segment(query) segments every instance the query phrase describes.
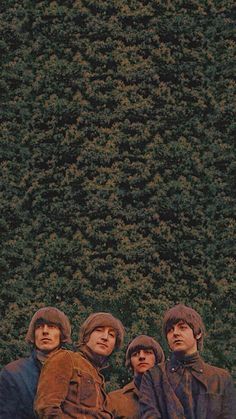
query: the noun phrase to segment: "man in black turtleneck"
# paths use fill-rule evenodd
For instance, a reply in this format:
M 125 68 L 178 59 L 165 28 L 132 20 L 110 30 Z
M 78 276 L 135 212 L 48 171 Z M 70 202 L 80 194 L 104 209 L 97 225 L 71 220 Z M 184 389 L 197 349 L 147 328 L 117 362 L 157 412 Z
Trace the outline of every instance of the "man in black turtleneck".
M 144 374 L 140 389 L 140 403 L 141 417 L 145 419 L 155 419 L 159 418 L 166 419 L 235 419 L 236 415 L 236 408 L 235 403 L 236 397 L 232 379 L 230 375 L 226 370 L 206 364 L 199 355 L 199 351 L 203 348 L 204 325 L 200 315 L 195 310 L 182 304 L 178 304 L 164 314 L 163 328 L 170 350 L 172 351 L 170 359 L 165 363 L 155 367 Z
M 119 348 L 123 340 L 124 330 L 122 323 L 109 313 L 99 312 L 90 315 L 81 327 L 78 347 L 79 351 L 75 352 L 60 350 L 47 360 L 41 372 L 35 403 L 35 409 L 40 419 L 61 418 L 84 418 L 111 419 L 112 415 L 107 406 L 107 400 L 104 385 L 104 379 L 100 371 L 107 363 L 108 357 L 111 355 L 115 348 Z
M 65 343 L 71 343 L 71 328 L 69 320 L 63 312 L 54 307 L 44 307 L 36 312 L 31 320 L 25 340 L 34 347 L 31 356 L 27 358 L 21 358 L 6 365 L 2 370 L 0 376 L 0 419 L 37 419 L 33 409 L 34 398 L 36 393 L 37 384 L 41 368 L 46 359 L 53 353 L 57 351 Z

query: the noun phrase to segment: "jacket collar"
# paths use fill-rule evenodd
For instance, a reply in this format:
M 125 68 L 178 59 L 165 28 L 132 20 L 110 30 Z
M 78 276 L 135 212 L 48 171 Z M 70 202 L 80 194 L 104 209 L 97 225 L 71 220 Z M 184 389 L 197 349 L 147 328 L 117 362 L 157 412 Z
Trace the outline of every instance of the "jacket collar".
M 97 354 L 93 351 L 86 345 L 81 345 L 80 347 L 79 345 L 79 350 L 86 359 L 94 366 L 99 370 L 108 367 L 107 361 L 108 363 L 108 357 L 107 357 L 100 355 Z
M 205 369 L 205 364 L 198 352 L 197 352 L 192 355 L 188 356 L 178 355 L 179 354 L 173 352 L 170 359 L 169 368 L 168 368 L 170 373 L 178 372 L 179 369 L 188 368 L 191 372 L 194 377 L 199 381 L 207 388 L 207 382 L 205 374 L 204 375 Z
M 200 357 L 198 352 L 197 352 L 192 355 L 182 355 L 174 352 L 171 354 L 170 361 L 170 365 L 171 371 L 176 371 L 180 368 L 186 368 L 200 372 L 202 372 L 202 361 Z
M 139 391 L 135 384 L 134 380 L 132 380 L 132 381 L 128 383 L 128 384 L 123 387 L 122 391 L 124 394 L 127 393 L 132 392 L 136 394 L 138 398 L 139 394 Z

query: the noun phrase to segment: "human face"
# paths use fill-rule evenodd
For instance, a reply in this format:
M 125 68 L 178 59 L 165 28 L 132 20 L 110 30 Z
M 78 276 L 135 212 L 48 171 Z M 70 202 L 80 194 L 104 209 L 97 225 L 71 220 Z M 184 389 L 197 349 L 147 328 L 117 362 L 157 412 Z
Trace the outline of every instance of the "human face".
M 99 355 L 108 356 L 112 353 L 115 347 L 116 339 L 116 334 L 115 330 L 111 327 L 105 326 L 101 326 L 103 327 L 98 327 L 94 329 L 90 335 L 87 345 L 92 351 Z
M 61 334 L 60 330 L 58 326 L 52 323 L 43 323 L 36 325 L 35 332 L 35 347 L 41 351 L 48 353 L 56 350 L 60 345 L 60 340 Z
M 195 337 L 191 328 L 187 323 L 183 321 L 179 321 L 178 323 L 174 324 L 168 332 L 167 335 L 167 339 L 170 349 L 175 352 L 181 352 L 186 355 L 190 355 L 196 352 L 197 350 L 197 339 L 201 338 L 201 333 Z
M 155 355 L 153 350 L 151 349 L 141 349 L 134 352 L 131 355 L 131 365 L 135 374 L 139 374 L 138 373 L 142 374 L 154 366 L 156 361 Z

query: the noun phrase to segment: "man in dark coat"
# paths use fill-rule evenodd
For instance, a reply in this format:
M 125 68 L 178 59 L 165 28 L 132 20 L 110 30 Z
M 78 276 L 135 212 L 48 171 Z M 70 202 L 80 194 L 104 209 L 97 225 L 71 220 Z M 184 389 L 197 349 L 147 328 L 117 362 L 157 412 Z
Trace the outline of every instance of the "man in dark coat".
M 172 351 L 170 359 L 165 363 L 154 367 L 144 374 L 141 385 L 140 392 L 140 403 L 141 417 L 145 419 L 155 419 L 159 418 L 166 419 L 235 419 L 236 415 L 236 409 L 235 405 L 236 397 L 232 379 L 230 375 L 226 370 L 212 366 L 204 362 L 198 353 L 202 348 L 203 344 L 204 330 L 204 324 L 199 314 L 191 308 L 181 304 L 179 304 L 166 312 L 164 317 L 163 328 L 170 350 Z
M 0 374 L 0 419 L 36 419 L 33 406 L 39 376 L 42 365 L 48 357 L 58 349 L 64 343 L 71 343 L 71 328 L 70 323 L 66 315 L 61 311 L 53 307 L 46 307 L 37 311 L 31 320 L 26 337 L 26 341 L 34 346 L 31 356 L 27 358 L 21 358 L 6 365 L 2 370 Z
M 126 351 L 126 367 L 131 368 L 134 376 L 132 381 L 127 384 L 122 388 L 111 392 L 108 395 L 108 404 L 109 408 L 113 414 L 115 419 L 140 419 L 139 406 L 139 391 L 142 375 L 156 364 L 164 362 L 165 357 L 162 349 L 158 342 L 150 336 L 144 335 L 139 335 L 132 340 L 129 344 Z

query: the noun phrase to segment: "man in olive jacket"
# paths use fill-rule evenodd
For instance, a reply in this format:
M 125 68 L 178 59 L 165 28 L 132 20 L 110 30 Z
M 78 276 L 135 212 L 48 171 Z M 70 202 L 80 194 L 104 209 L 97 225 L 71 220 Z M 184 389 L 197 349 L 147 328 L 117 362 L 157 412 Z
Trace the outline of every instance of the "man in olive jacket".
M 104 379 L 100 371 L 106 364 L 109 356 L 111 355 L 115 348 L 119 348 L 123 340 L 124 330 L 121 322 L 109 313 L 99 312 L 90 315 L 81 327 L 80 331 L 79 348 L 79 352 L 73 352 L 65 350 L 60 350 L 47 360 L 41 372 L 35 403 L 35 409 L 40 419 L 48 419 L 55 418 L 66 419 L 71 418 L 80 419 L 84 418 L 111 419 L 112 415 L 107 407 L 107 399 L 104 386 Z
M 140 402 L 141 418 L 146 419 L 235 419 L 236 415 L 236 409 L 235 407 L 236 397 L 232 379 L 230 375 L 226 370 L 212 366 L 204 362 L 200 356 L 198 351 L 202 349 L 204 333 L 204 324 L 199 314 L 191 308 L 181 304 L 178 304 L 164 314 L 163 328 L 170 350 L 172 351 L 170 359 L 165 363 L 154 367 L 144 374 L 141 385 L 140 392 Z
M 31 319 L 26 337 L 26 341 L 33 346 L 33 350 L 31 356 L 27 358 L 21 358 L 6 365 L 2 370 L 0 374 L 0 419 L 37 419 L 33 407 L 34 399 L 41 367 L 47 358 L 65 343 L 71 343 L 71 328 L 69 320 L 63 312 L 54 307 L 45 307 L 38 310 Z
M 108 405 L 113 414 L 115 419 L 140 419 L 139 406 L 139 389 L 143 373 L 154 366 L 154 365 L 164 361 L 165 357 L 162 349 L 158 342 L 150 336 L 144 335 L 139 335 L 132 340 L 129 344 L 126 351 L 126 367 L 131 368 L 133 372 L 134 376 L 133 380 L 122 388 L 111 392 L 108 395 Z

